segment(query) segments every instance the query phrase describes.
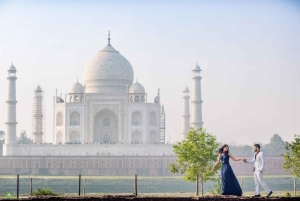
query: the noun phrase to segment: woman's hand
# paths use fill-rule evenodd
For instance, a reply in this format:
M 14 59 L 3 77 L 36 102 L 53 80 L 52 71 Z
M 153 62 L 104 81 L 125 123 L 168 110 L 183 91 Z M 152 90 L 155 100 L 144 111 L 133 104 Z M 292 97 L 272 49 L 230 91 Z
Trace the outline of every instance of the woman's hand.
M 213 166 L 212 169 L 213 172 L 215 167 L 215 166 Z

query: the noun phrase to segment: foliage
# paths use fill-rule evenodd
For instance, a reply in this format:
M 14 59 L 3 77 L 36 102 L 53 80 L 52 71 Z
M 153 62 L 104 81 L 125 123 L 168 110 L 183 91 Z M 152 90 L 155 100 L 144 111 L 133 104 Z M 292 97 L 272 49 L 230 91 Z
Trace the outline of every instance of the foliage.
M 213 185 L 214 189 L 210 188 L 210 190 L 213 195 L 219 195 L 221 194 L 222 186 L 221 181 L 221 177 L 220 174 L 216 180 L 215 178 L 215 182 L 217 182 Z
M 253 156 L 253 146 L 247 145 L 233 145 L 229 144 L 229 146 L 230 152 L 234 154 L 234 155 L 241 156 Z
M 42 188 L 44 189 L 40 188 L 37 188 L 36 191 L 32 192 L 33 197 L 34 196 L 41 195 L 50 195 L 57 196 L 58 194 L 51 192 L 53 191 L 49 188 Z
M 173 151 L 177 157 L 176 164 L 170 164 L 170 171 L 173 173 L 177 173 L 179 172 L 184 175 L 183 179 L 192 182 L 196 181 L 197 173 L 202 186 L 202 196 L 203 194 L 203 183 L 209 180 L 212 180 L 216 173 L 219 168 L 215 168 L 213 172 L 211 170 L 216 160 L 218 155 L 217 150 L 218 144 L 216 141 L 216 137 L 206 132 L 203 128 L 195 129 L 191 128 L 191 129 L 187 136 L 187 139 L 180 142 L 175 143 L 173 146 Z
M 290 142 L 285 142 L 285 150 L 286 150 L 285 154 L 281 154 L 284 158 L 283 168 L 287 171 L 288 171 L 293 175 L 299 178 L 300 178 L 300 135 L 295 135 L 294 137 L 294 141 Z
M 291 194 L 287 189 L 284 195 L 286 197 L 291 197 Z
M 33 143 L 32 139 L 31 139 L 27 137 L 26 130 L 22 130 L 19 138 L 18 139 L 17 143 L 20 144 L 33 144 Z
M 261 145 L 261 150 L 268 156 L 279 156 L 285 152 L 285 143 L 282 139 L 278 134 L 274 134 L 270 140 L 270 143 L 266 144 L 264 144 L 257 142 L 257 143 Z M 230 152 L 233 153 L 234 155 L 241 156 L 253 156 L 253 145 L 238 145 L 233 142 L 231 142 L 230 144 L 229 142 Z
M 270 142 L 271 143 L 264 145 L 263 149 L 266 155 L 274 155 L 279 156 L 285 152 L 285 143 L 282 139 L 278 134 L 274 134 L 270 140 Z
M 4 131 L 0 131 L 0 141 L 3 141 L 5 137 L 5 132 Z

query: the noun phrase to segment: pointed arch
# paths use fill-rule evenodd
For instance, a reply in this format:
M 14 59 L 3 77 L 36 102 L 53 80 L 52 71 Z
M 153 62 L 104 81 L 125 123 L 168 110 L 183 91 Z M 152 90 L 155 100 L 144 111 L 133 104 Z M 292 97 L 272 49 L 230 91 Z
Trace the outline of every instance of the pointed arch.
M 70 125 L 80 125 L 80 116 L 79 112 L 75 111 L 73 111 L 70 115 Z
M 94 142 L 105 143 L 117 143 L 118 141 L 118 118 L 116 114 L 111 110 L 107 109 L 103 109 L 96 114 L 94 121 Z
M 70 134 L 70 142 L 73 143 L 79 143 L 80 141 L 80 133 L 77 131 L 72 131 Z
M 59 111 L 56 115 L 56 126 L 63 126 L 63 114 L 60 112 Z
M 149 125 L 152 126 L 157 126 L 157 120 L 156 113 L 155 112 L 151 112 L 149 116 Z
M 134 144 L 138 144 L 142 143 L 142 133 L 139 131 L 137 130 L 133 132 L 131 137 L 133 145 Z
M 61 131 L 58 131 L 56 134 L 56 144 L 62 144 L 62 142 L 63 136 Z
M 131 125 L 137 126 L 141 126 L 142 124 L 142 114 L 140 112 L 136 111 L 132 113 L 131 118 Z
M 149 142 L 152 143 L 156 143 L 156 132 L 155 131 L 151 131 L 149 135 Z

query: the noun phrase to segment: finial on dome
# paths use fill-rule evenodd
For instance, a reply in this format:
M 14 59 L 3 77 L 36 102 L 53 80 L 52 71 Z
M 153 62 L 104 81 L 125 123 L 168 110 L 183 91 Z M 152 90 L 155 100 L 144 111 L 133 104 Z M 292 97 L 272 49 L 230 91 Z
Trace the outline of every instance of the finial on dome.
M 110 31 L 108 31 L 108 43 L 110 46 Z
M 78 82 L 78 76 L 77 78 L 77 84 Z
M 138 78 L 136 78 L 136 82 L 138 83 Z

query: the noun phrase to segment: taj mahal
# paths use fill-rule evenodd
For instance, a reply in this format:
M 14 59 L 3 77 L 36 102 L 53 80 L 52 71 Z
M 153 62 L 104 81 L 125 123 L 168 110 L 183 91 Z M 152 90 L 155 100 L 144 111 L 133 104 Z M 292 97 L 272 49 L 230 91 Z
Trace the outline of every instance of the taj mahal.
M 84 68 L 84 83 L 75 82 L 64 97 L 56 92 L 53 98 L 53 144 L 43 144 L 42 113 L 36 109 L 33 137 L 33 144 L 16 144 L 16 135 L 16 106 L 17 102 L 16 97 L 16 67 L 12 64 L 8 70 L 8 98 L 6 102 L 7 106 L 6 139 L 3 148 L 3 156 L 169 156 L 173 155 L 172 150 L 172 145 L 165 142 L 166 118 L 164 107 L 160 100 L 160 89 L 153 101 L 148 100 L 145 88 L 137 79 L 134 83 L 134 71 L 129 61 L 111 46 L 110 32 L 108 38 L 108 43 L 105 47 L 89 60 Z M 192 78 L 193 84 L 191 106 L 191 115 L 190 110 L 189 89 L 185 86 L 183 90 L 182 129 L 178 133 L 184 140 L 191 127 L 197 128 L 202 127 L 202 109 L 200 68 L 197 63 L 192 70 Z M 38 86 L 36 90 L 38 103 L 39 92 L 43 90 Z
M 45 114 L 43 110 L 43 90 L 39 85 L 34 89 L 32 135 L 33 144 L 18 144 L 16 132 L 17 124 L 17 93 L 16 89 L 17 79 L 17 68 L 12 64 L 8 69 L 7 83 L 6 120 L 5 143 L 3 147 L 3 156 L 0 156 L 0 174 L 48 175 L 74 175 L 127 176 L 137 174 L 143 176 L 170 176 L 169 164 L 177 161 L 170 143 L 166 143 L 165 137 L 167 120 L 164 108 L 161 101 L 159 88 L 153 101 L 148 100 L 146 90 L 138 80 L 134 82 L 134 71 L 129 61 L 112 47 L 109 33 L 107 45 L 88 61 L 84 69 L 84 83 L 75 82 L 64 97 L 54 92 L 53 101 L 53 122 L 52 143 L 44 143 L 45 129 L 43 123 Z M 182 92 L 182 112 L 177 115 L 182 120 L 181 129 L 176 135 L 181 135 L 181 139 L 185 139 L 191 127 L 196 129 L 202 127 L 201 70 L 197 63 L 191 70 L 192 79 L 191 100 L 189 87 L 184 86 Z M 274 174 L 285 174 L 280 165 L 283 159 L 279 157 L 268 157 L 267 162 Z M 235 173 L 245 175 L 251 172 L 252 165 L 233 163 Z

